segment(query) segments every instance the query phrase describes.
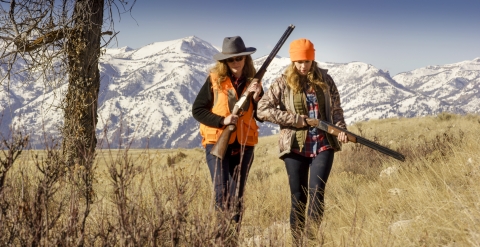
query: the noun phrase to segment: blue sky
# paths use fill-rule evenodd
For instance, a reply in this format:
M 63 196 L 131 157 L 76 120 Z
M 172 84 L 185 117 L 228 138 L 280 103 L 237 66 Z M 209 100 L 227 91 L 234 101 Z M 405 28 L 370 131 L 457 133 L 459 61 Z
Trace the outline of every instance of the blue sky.
M 207 0 L 203 1 L 185 0 L 157 1 L 137 0 L 131 14 L 124 14 L 115 23 L 115 30 L 120 31 L 117 42 L 109 47 L 127 47 L 138 48 L 154 42 L 173 40 L 194 35 L 220 48 L 224 37 L 240 35 L 247 45 L 258 48 L 253 58 L 268 55 L 290 23 L 296 27 L 278 55 L 288 57 L 288 45 L 293 39 L 308 38 L 315 44 L 317 61 L 344 63 L 355 61 L 365 62 L 383 70 L 388 70 L 392 76 L 398 73 L 430 65 L 439 65 L 469 60 L 480 57 L 480 0 L 397 0 L 386 0 L 380 1 L 366 0 L 282 1 L 241 0 L 233 1 Z

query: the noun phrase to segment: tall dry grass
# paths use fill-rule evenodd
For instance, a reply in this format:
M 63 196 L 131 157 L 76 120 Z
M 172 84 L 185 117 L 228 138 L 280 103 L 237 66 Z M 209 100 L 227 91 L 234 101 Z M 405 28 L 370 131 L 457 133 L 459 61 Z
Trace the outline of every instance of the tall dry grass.
M 229 212 L 219 216 L 213 208 L 211 183 L 203 149 L 146 150 L 99 150 L 95 162 L 93 195 L 93 199 L 83 233 L 71 234 L 73 213 L 72 206 L 81 212 L 86 202 L 82 193 L 77 193 L 77 200 L 72 200 L 72 192 L 82 189 L 81 183 L 74 183 L 67 178 L 69 174 L 83 171 L 81 167 L 62 169 L 55 148 L 43 151 L 25 150 L 6 171 L 5 182 L 1 191 L 0 237 L 1 245 L 72 246 L 232 246 L 291 246 L 291 236 L 288 222 L 290 205 L 289 186 L 284 164 L 277 156 L 277 136 L 263 137 L 256 148 L 255 157 L 246 186 L 244 219 L 238 236 L 232 229 Z M 305 241 L 305 246 L 480 246 L 480 240 L 480 153 L 480 115 L 462 116 L 444 113 L 436 117 L 378 120 L 359 123 L 349 126 L 349 130 L 403 153 L 407 158 L 404 163 L 357 144 L 350 143 L 343 146 L 343 151 L 336 153 L 334 164 L 327 186 L 325 215 L 321 225 L 310 224 L 314 238 Z

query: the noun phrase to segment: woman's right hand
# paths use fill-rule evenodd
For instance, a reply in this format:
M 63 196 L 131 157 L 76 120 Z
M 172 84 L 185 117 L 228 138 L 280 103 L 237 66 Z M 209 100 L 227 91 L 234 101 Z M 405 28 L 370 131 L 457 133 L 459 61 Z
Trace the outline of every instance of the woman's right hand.
M 229 125 L 231 124 L 236 125 L 239 118 L 239 116 L 238 115 L 234 115 L 232 114 L 224 118 L 222 124 L 225 125 Z
M 294 127 L 298 128 L 302 128 L 307 126 L 307 124 L 305 120 L 308 117 L 305 115 L 296 115 L 295 117 L 295 121 L 293 125 Z

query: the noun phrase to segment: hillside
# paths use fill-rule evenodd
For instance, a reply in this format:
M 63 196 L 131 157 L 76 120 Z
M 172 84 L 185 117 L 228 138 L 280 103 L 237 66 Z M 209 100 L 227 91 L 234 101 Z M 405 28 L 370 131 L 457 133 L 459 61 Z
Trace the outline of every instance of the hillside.
M 158 148 L 191 148 L 200 146 L 199 125 L 191 116 L 191 106 L 199 90 L 205 81 L 209 69 L 215 61 L 211 57 L 219 51 L 208 42 L 196 36 L 191 36 L 176 40 L 156 42 L 137 49 L 126 47 L 106 50 L 100 61 L 101 81 L 99 96 L 97 134 L 104 146 L 128 143 L 137 148 L 153 147 Z M 472 60 L 443 65 L 434 65 L 399 74 L 392 77 L 389 73 L 364 62 L 333 63 L 324 61 L 318 61 L 320 67 L 327 69 L 335 81 L 339 90 L 346 120 L 348 124 L 371 119 L 380 119 L 396 117 L 413 117 L 433 115 L 443 112 L 450 112 L 459 114 L 480 112 L 480 57 Z M 21 62 L 15 65 L 16 74 L 9 85 L 3 85 L 0 91 L 1 133 L 8 133 L 11 126 L 31 134 L 32 145 L 42 148 L 44 134 L 59 138 L 58 134 L 63 122 L 62 101 L 68 85 L 63 84 L 52 86 L 42 80 L 40 75 L 26 78 Z M 279 76 L 290 62 L 289 58 L 277 56 L 270 65 L 263 79 L 263 88 L 267 91 L 273 80 Z M 278 133 L 278 127 L 268 123 L 259 124 L 261 137 Z M 253 62 L 258 69 L 266 57 L 260 57 Z M 4 71 L 7 65 L 0 65 L 0 75 Z

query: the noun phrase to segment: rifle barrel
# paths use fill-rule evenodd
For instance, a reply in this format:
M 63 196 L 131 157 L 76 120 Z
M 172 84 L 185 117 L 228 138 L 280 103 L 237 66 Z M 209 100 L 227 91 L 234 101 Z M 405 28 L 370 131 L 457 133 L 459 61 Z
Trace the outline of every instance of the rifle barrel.
M 401 161 L 405 161 L 405 156 L 397 152 L 367 139 L 357 135 L 344 129 L 334 125 L 327 122 L 316 119 L 307 118 L 306 121 L 308 125 L 315 127 L 335 136 L 337 136 L 341 132 L 346 132 L 348 140 L 355 143 L 359 143 L 382 153 L 390 156 Z
M 362 144 L 373 149 L 390 156 L 396 159 L 404 162 L 405 160 L 405 156 L 397 152 L 386 147 L 380 145 L 376 143 L 364 138 L 359 136 L 356 137 L 358 143 Z
M 287 29 L 283 34 L 271 52 L 257 73 L 257 74 L 266 71 L 266 69 L 274 58 L 283 45 L 286 40 L 289 36 L 295 27 L 294 25 L 290 24 Z M 260 77 L 259 80 L 261 79 Z

